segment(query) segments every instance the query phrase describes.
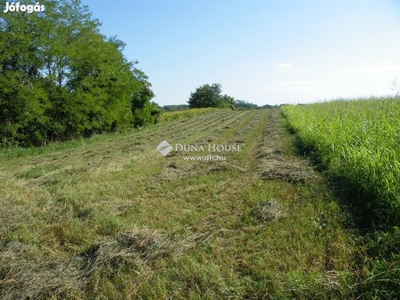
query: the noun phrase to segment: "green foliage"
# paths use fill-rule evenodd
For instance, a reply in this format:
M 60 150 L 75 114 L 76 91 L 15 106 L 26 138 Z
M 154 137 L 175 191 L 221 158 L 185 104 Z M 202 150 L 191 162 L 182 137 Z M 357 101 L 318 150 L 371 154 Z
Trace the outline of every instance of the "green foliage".
M 221 84 L 213 83 L 215 84 L 209 85 L 210 84 L 205 84 L 196 89 L 196 91 L 191 93 L 188 103 L 191 109 L 192 108 L 199 108 L 214 107 L 218 107 L 218 103 L 221 97 Z
M 30 14 L 22 12 L 2 15 L 0 23 L 0 144 L 28 146 L 45 144 L 57 140 L 66 140 L 74 137 L 85 136 L 106 131 L 114 131 L 137 123 L 138 114 L 142 123 L 152 122 L 154 118 L 145 119 L 155 114 L 149 100 L 153 97 L 146 75 L 134 67 L 135 63 L 128 62 L 122 53 L 125 44 L 114 37 L 107 38 L 99 33 L 100 22 L 92 18 L 87 6 L 82 6 L 79 0 L 45 0 L 40 3 L 47 8 L 44 12 Z
M 134 126 L 136 127 L 140 127 L 156 123 L 158 122 L 161 115 L 161 111 L 157 104 L 154 102 L 146 102 L 143 108 L 141 109 L 135 109 L 133 113 L 134 119 Z
M 163 106 L 163 109 L 167 112 L 173 111 L 177 111 L 188 110 L 189 109 L 189 105 L 181 104 L 179 105 L 167 105 Z
M 220 108 L 226 108 L 235 109 L 235 103 L 234 98 L 227 95 L 226 94 L 222 96 L 222 87 L 220 83 L 215 83 L 211 85 L 205 84 L 197 88 L 196 91 L 191 93 L 188 103 L 190 108 L 205 108 L 209 107 Z
M 236 100 L 235 103 L 236 108 L 239 109 L 255 109 L 259 108 L 258 105 L 248 102 L 247 102 L 243 100 Z
M 150 101 L 154 96 L 154 94 L 150 88 L 151 86 L 150 82 L 147 81 L 148 77 L 141 71 L 136 69 L 134 72 L 136 79 L 138 83 L 138 87 L 132 97 L 131 104 L 131 109 L 133 116 L 133 126 L 138 127 L 144 126 L 150 124 L 156 123 L 161 113 L 160 109 L 156 103 Z
M 222 96 L 220 102 L 219 107 L 222 108 L 230 109 L 235 110 L 236 106 L 235 107 L 235 102 L 234 98 L 225 94 L 226 95 Z
M 277 105 L 272 105 L 266 104 L 261 107 L 262 108 L 271 109 L 281 107 Z

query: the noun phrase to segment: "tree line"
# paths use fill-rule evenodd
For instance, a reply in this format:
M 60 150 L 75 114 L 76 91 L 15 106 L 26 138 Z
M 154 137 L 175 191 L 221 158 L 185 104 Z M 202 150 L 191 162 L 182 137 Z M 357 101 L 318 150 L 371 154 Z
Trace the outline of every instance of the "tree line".
M 16 145 L 25 146 L 41 145 L 58 140 L 65 140 L 82 136 L 89 136 L 94 133 L 108 132 L 134 126 L 141 126 L 155 122 L 160 111 L 156 104 L 150 100 L 154 97 L 148 78 L 144 72 L 136 68 L 137 62 L 129 62 L 122 53 L 126 44 L 114 37 L 108 38 L 100 33 L 100 22 L 92 17 L 87 6 L 81 5 L 80 0 L 44 0 L 40 2 L 47 8 L 37 13 L 17 12 L 3 14 L 0 18 L 0 146 Z
M 199 87 L 193 92 L 191 92 L 188 102 L 187 108 L 204 108 L 209 107 L 222 108 L 226 108 L 234 110 L 237 109 L 247 109 L 276 108 L 278 105 L 268 105 L 268 104 L 261 106 L 242 100 L 236 100 L 232 97 L 226 94 L 222 95 L 222 85 L 218 83 L 212 84 L 205 84 Z M 185 105 L 178 106 L 172 106 L 168 107 L 176 110 L 185 108 Z
M 258 109 L 269 108 L 277 108 L 277 105 L 267 105 L 259 106 L 256 104 L 242 100 L 236 100 L 232 97 L 226 95 L 222 95 L 221 84 L 214 84 L 212 85 L 206 84 L 199 87 L 193 92 L 191 94 L 189 99 L 188 104 L 169 105 L 165 105 L 159 108 L 163 112 L 170 112 L 175 111 L 188 110 L 192 108 L 202 108 L 209 107 L 224 108 L 228 108 L 240 110 Z

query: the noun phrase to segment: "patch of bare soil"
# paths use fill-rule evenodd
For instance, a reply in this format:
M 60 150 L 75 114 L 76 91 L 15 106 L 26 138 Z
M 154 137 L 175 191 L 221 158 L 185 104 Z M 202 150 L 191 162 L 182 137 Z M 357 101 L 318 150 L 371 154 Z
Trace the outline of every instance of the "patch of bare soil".
M 280 110 L 271 110 L 268 123 L 265 130 L 265 134 L 259 150 L 257 154 L 261 171 L 260 179 L 269 180 L 280 180 L 295 183 L 306 183 L 311 182 L 317 179 L 316 173 L 308 161 L 293 157 L 288 156 L 283 141 L 284 137 L 290 135 L 285 130 L 281 124 Z

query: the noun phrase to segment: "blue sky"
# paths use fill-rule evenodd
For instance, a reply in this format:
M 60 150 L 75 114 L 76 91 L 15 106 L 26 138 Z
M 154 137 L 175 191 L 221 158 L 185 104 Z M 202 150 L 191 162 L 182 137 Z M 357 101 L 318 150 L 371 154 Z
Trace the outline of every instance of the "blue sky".
M 123 54 L 131 61 L 139 60 L 137 67 L 148 75 L 156 97 L 154 101 L 161 105 L 186 103 L 192 91 L 203 84 L 221 83 L 223 92 L 235 98 L 258 104 L 306 103 L 342 97 L 378 96 L 390 94 L 393 80 L 397 78 L 400 87 L 400 0 L 394 0 L 239 0 L 125 0 L 113 1 L 81 0 L 83 5 L 87 5 L 95 18 L 102 22 L 101 32 L 107 36 L 116 36 L 127 44 Z

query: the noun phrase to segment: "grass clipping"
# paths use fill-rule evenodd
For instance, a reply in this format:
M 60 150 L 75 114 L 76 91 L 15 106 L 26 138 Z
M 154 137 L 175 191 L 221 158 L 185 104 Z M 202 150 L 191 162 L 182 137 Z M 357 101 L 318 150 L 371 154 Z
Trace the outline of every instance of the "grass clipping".
M 44 258 L 40 259 L 34 256 L 35 250 L 31 247 L 18 242 L 12 242 L 6 245 L 0 245 L 1 254 L 0 261 L 0 298 L 4 300 L 11 299 L 39 299 L 55 297 L 60 298 L 67 298 L 72 295 L 78 295 L 89 288 L 96 291 L 96 276 L 102 272 L 117 272 L 121 268 L 128 265 L 133 272 L 145 269 L 152 266 L 158 259 L 181 254 L 186 250 L 195 246 L 202 239 L 199 235 L 183 239 L 175 234 L 161 234 L 146 228 L 123 233 L 114 237 L 108 236 L 99 241 L 81 254 L 66 261 L 55 261 Z
M 286 216 L 285 215 L 285 214 L 277 201 L 273 199 L 260 203 L 254 210 L 253 213 L 255 215 L 256 219 L 262 223 L 272 222 L 273 221 L 278 220 Z

